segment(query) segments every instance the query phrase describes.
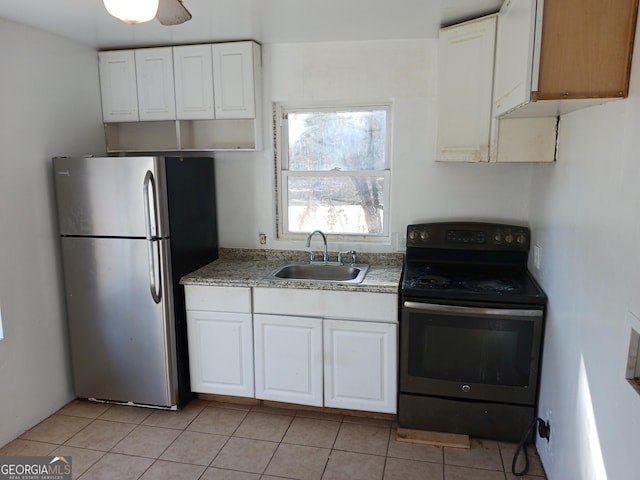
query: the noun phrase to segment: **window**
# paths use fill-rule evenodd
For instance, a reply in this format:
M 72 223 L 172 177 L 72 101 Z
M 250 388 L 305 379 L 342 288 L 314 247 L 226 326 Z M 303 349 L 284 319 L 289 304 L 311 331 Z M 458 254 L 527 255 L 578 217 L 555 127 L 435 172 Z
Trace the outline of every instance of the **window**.
M 281 126 L 277 149 L 281 157 L 276 161 L 278 172 L 278 235 L 285 238 L 301 237 L 316 229 L 348 239 L 361 240 L 368 239 L 379 240 L 388 238 L 388 224 L 390 173 L 390 105 L 347 107 L 296 108 L 278 105 L 275 110 Z

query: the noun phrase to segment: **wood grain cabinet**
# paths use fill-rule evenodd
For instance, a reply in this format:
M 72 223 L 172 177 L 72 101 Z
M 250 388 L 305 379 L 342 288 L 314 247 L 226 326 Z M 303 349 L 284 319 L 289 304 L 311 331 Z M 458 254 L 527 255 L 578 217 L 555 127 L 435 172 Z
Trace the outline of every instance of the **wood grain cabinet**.
M 441 29 L 439 41 L 439 88 L 437 161 L 490 162 L 551 162 L 556 159 L 558 143 L 558 125 L 562 114 L 627 96 L 638 0 L 506 0 L 496 17 L 492 15 Z
M 506 0 L 499 13 L 494 88 L 494 115 L 499 117 L 557 115 L 613 99 L 627 96 L 632 51 L 635 32 L 638 0 Z
M 555 158 L 557 131 L 557 120 L 555 116 L 532 118 L 496 119 L 493 112 L 494 66 L 497 17 L 495 14 L 441 29 L 439 39 L 439 71 L 437 161 L 453 162 L 552 162 Z

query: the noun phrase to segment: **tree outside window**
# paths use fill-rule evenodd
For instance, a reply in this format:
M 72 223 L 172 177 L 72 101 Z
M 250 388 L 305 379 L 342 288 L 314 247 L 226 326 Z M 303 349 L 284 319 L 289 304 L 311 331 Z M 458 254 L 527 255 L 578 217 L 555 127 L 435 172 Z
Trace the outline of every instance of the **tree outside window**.
M 285 236 L 298 234 L 320 229 L 326 233 L 375 237 L 388 235 L 387 223 L 389 176 L 389 106 L 307 109 L 282 109 L 281 161 L 279 165 L 282 221 L 280 232 Z

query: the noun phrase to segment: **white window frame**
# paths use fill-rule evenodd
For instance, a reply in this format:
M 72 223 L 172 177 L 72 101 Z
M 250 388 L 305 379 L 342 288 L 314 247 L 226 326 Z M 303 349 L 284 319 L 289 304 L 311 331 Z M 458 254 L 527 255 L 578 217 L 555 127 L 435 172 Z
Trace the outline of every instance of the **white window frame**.
M 326 232 L 334 240 L 342 242 L 386 243 L 390 242 L 390 201 L 391 179 L 392 109 L 391 101 L 371 103 L 318 105 L 312 104 L 302 106 L 279 103 L 274 103 L 275 147 L 277 238 L 287 240 L 299 240 L 306 239 L 309 232 L 303 233 L 285 231 L 285 227 L 288 223 L 288 205 L 287 190 L 288 178 L 297 176 L 308 177 L 316 176 L 331 177 L 368 176 L 383 177 L 385 186 L 382 197 L 384 206 L 382 218 L 383 222 L 383 229 L 381 233 L 375 234 L 338 234 Z M 385 166 L 383 170 L 368 170 L 346 171 L 340 170 L 318 171 L 292 171 L 288 169 L 288 144 L 287 113 L 292 112 L 323 112 L 358 111 L 386 110 Z

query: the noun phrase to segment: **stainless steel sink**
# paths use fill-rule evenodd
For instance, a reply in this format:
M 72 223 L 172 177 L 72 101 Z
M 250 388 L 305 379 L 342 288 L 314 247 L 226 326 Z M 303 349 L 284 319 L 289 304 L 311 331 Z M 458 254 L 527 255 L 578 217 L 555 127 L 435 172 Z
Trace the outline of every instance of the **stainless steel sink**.
M 267 278 L 273 279 L 327 282 L 356 283 L 361 283 L 364 279 L 369 267 L 367 264 L 359 264 L 347 265 L 335 263 L 293 263 L 283 265 L 274 270 Z

